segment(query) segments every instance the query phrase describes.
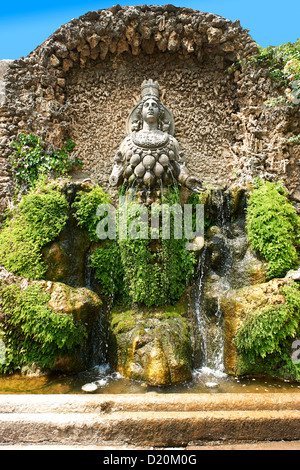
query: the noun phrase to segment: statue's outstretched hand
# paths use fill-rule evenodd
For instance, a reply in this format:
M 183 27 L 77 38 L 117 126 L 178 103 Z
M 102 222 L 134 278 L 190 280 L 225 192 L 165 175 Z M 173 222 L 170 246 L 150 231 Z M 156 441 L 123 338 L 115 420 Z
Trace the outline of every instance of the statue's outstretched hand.
M 194 176 L 189 176 L 186 181 L 185 184 L 187 188 L 194 192 L 199 194 L 204 191 L 206 191 L 207 188 L 204 187 L 199 179 Z

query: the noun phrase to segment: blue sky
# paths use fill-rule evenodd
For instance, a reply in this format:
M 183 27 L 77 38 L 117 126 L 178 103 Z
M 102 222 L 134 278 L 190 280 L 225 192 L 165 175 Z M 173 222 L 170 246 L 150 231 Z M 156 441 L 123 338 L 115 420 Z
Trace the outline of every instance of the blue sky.
M 144 0 L 137 2 L 132 1 L 122 2 L 114 1 L 50 0 L 38 1 L 28 0 L 7 2 L 3 0 L 0 11 L 0 59 L 16 59 L 27 55 L 45 40 L 61 25 L 91 10 L 96 10 L 109 7 L 116 4 L 125 5 L 145 4 Z M 286 2 L 282 0 L 190 0 L 172 1 L 167 2 L 159 2 L 155 3 L 162 5 L 169 3 L 179 6 L 185 6 L 206 12 L 218 14 L 233 21 L 239 18 L 243 27 L 249 30 L 254 40 L 261 46 L 276 45 L 288 42 L 294 42 L 300 35 L 300 0 L 290 0 Z M 156 2 L 145 2 L 150 5 Z

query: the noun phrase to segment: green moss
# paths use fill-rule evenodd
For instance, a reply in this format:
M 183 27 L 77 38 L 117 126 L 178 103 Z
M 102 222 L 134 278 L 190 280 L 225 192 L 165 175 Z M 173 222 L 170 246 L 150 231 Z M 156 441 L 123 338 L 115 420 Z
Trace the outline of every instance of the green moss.
M 234 339 L 239 355 L 239 368 L 241 374 L 250 373 L 266 373 L 277 376 L 288 377 L 296 380 L 300 380 L 300 365 L 294 364 L 291 358 L 291 343 L 300 333 L 300 292 L 299 287 L 295 282 L 289 285 L 285 285 L 281 288 L 281 292 L 284 296 L 286 302 L 276 305 L 270 305 L 251 313 L 239 329 Z
M 19 205 L 13 210 L 0 233 L 0 254 L 1 264 L 9 271 L 17 275 L 34 279 L 41 279 L 47 269 L 42 261 L 41 249 L 48 243 L 54 240 L 59 234 L 64 227 L 68 217 L 68 204 L 64 196 L 58 191 L 50 187 L 46 188 L 39 188 L 32 190 L 26 195 L 22 199 Z
M 298 267 L 298 251 L 300 244 L 300 220 L 294 208 L 288 199 L 286 192 L 279 183 L 260 182 L 249 198 L 247 214 L 247 233 L 252 249 L 256 251 L 265 258 L 268 263 L 268 268 L 267 275 L 269 280 L 275 277 L 283 277 L 291 269 Z
M 110 204 L 111 200 L 108 194 L 99 186 L 95 185 L 90 191 L 80 191 L 77 195 L 73 204 L 72 207 L 74 211 L 74 216 L 79 226 L 88 230 L 91 241 L 98 241 L 98 237 L 96 231 L 97 225 L 101 218 L 97 214 L 97 208 L 102 204 Z
M 63 314 L 58 314 L 48 307 L 49 295 L 42 291 L 41 285 L 32 284 L 24 291 L 16 284 L 1 288 L 1 308 L 5 314 L 2 322 L 3 338 L 6 348 L 6 363 L 0 366 L 0 372 L 9 373 L 20 370 L 25 371 L 34 363 L 43 369 L 53 366 L 56 357 L 65 353 L 73 353 L 82 343 L 86 336 L 85 327 L 79 322 L 75 324 L 71 317 Z

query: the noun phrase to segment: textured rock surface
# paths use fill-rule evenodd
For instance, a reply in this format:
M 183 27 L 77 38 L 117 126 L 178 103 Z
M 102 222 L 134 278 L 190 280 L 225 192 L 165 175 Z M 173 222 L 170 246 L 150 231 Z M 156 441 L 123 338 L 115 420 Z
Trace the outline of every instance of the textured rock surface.
M 191 379 L 191 348 L 189 328 L 186 319 L 172 307 L 166 307 L 165 311 L 152 310 L 124 311 L 117 309 L 112 312 L 111 331 L 111 361 L 119 372 L 124 376 L 132 380 L 139 380 L 155 386 L 163 386 L 183 382 Z
M 188 165 L 193 173 L 205 182 L 226 182 L 252 180 L 255 176 L 268 174 L 285 179 L 291 191 L 299 191 L 299 145 L 286 143 L 299 127 L 299 114 L 297 108 L 265 108 L 264 100 L 277 96 L 279 92 L 269 78 L 266 70 L 249 67 L 228 75 L 228 66 L 256 51 L 256 45 L 247 31 L 242 29 L 238 21 L 232 22 L 213 14 L 167 5 L 166 6 L 112 7 L 107 10 L 93 11 L 62 26 L 26 58 L 11 63 L 2 81 L 5 86 L 5 101 L 0 103 L 0 212 L 7 206 L 12 190 L 7 170 L 11 151 L 9 144 L 21 131 L 37 133 L 51 147 L 59 148 L 70 137 L 77 143 L 76 152 L 85 164 L 85 169 L 107 189 L 111 166 L 111 159 L 125 135 L 124 123 L 130 110 L 138 98 L 142 80 L 152 78 L 160 82 L 163 102 L 174 112 L 176 130 L 175 135 L 185 153 Z
M 222 311 L 224 315 L 225 327 L 225 366 L 227 373 L 234 374 L 237 372 L 237 350 L 233 343 L 233 339 L 238 329 L 249 313 L 267 306 L 272 305 L 280 304 L 284 302 L 284 296 L 279 291 L 281 286 L 288 281 L 284 279 L 274 279 L 274 280 L 264 283 L 237 289 L 230 290 L 220 298 L 220 303 Z

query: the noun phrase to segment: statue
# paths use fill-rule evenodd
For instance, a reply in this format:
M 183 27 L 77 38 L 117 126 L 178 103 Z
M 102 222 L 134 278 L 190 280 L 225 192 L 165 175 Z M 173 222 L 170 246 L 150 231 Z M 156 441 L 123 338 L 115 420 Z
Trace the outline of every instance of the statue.
M 142 82 L 142 100 L 132 110 L 127 121 L 127 136 L 121 144 L 114 160 L 114 166 L 109 181 L 112 186 L 123 186 L 128 188 L 133 187 L 137 192 L 138 202 L 148 205 L 160 200 L 164 187 L 180 183 L 194 192 L 199 193 L 206 190 L 197 178 L 190 174 L 185 164 L 183 153 L 180 149 L 177 141 L 174 137 L 174 122 L 172 114 L 159 100 L 159 87 L 157 82 L 151 80 Z

